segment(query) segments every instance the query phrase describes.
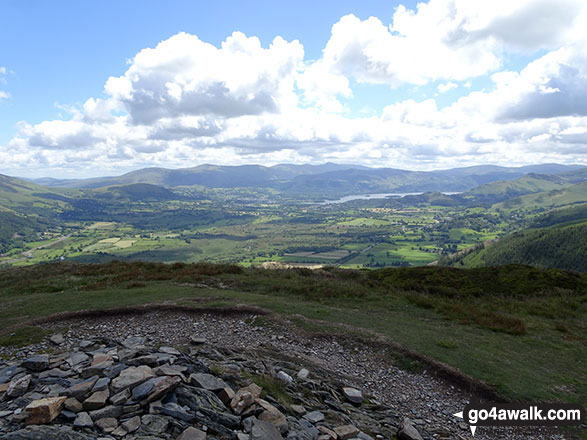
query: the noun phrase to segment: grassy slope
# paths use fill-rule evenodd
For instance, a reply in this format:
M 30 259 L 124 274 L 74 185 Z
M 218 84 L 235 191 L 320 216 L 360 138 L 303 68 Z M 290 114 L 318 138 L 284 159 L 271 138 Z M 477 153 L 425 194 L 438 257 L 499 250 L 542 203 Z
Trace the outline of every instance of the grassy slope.
M 543 208 L 547 209 L 579 203 L 584 203 L 587 198 L 587 182 L 582 182 L 561 189 L 548 191 L 525 195 L 520 197 L 510 199 L 492 206 L 504 210 L 531 209 Z
M 492 245 L 478 250 L 467 255 L 452 265 L 467 267 L 495 266 L 502 264 L 526 264 L 544 268 L 550 267 L 587 272 L 587 222 L 568 225 L 569 226 L 521 230 L 509 235 Z
M 529 174 L 512 181 L 498 181 L 483 185 L 467 192 L 463 195 L 466 197 L 470 196 L 478 198 L 488 198 L 505 199 L 522 195 L 560 189 L 568 185 L 564 180 L 556 176 L 533 174 Z
M 386 269 L 375 271 L 348 271 L 331 269 L 324 271 L 294 270 L 269 271 L 228 266 L 140 263 L 114 263 L 102 265 L 78 265 L 61 263 L 0 271 L 0 328 L 4 329 L 0 342 L 9 343 L 31 333 L 25 329 L 10 337 L 15 325 L 25 325 L 32 319 L 63 311 L 105 308 L 159 302 L 195 305 L 202 297 L 220 305 L 243 303 L 263 307 L 296 320 L 296 314 L 334 324 L 341 323 L 377 332 L 409 349 L 456 367 L 463 372 L 486 382 L 510 398 L 575 401 L 587 392 L 587 371 L 582 363 L 586 357 L 587 276 L 553 270 L 545 271 L 519 266 L 462 271 L 444 268 Z M 204 283 L 211 288 L 194 287 L 190 283 Z

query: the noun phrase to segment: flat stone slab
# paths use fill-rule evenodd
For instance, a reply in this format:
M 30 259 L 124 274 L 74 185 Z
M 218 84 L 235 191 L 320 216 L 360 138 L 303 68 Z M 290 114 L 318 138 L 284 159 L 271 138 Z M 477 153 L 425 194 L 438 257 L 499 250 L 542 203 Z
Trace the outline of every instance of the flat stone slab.
M 361 404 L 363 401 L 363 396 L 361 391 L 354 388 L 348 387 L 344 387 L 343 389 L 343 393 L 346 399 L 350 402 L 356 404 Z

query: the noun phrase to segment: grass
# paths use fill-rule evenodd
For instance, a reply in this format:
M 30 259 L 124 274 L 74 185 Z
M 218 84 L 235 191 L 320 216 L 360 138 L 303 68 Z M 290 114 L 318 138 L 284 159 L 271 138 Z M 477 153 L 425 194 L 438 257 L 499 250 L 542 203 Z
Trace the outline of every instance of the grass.
M 261 398 L 265 398 L 269 395 L 279 402 L 283 406 L 289 407 L 293 402 L 291 395 L 283 382 L 271 376 L 263 374 L 264 375 L 254 374 L 248 374 L 247 376 L 256 384 L 262 388 Z
M 587 371 L 583 365 L 587 354 L 587 277 L 565 271 L 543 271 L 521 266 L 467 270 L 439 268 L 411 268 L 356 271 L 330 268 L 314 271 L 305 269 L 285 270 L 245 269 L 232 265 L 131 263 L 116 263 L 86 265 L 63 263 L 0 270 L 0 342 L 6 345 L 10 333 L 30 325 L 31 320 L 59 312 L 86 309 L 101 309 L 153 303 L 174 303 L 196 307 L 200 304 L 220 307 L 237 303 L 261 307 L 288 318 L 309 331 L 332 332 L 344 335 L 376 333 L 412 351 L 453 367 L 491 386 L 510 399 L 577 402 L 587 393 Z M 392 356 L 397 365 L 414 371 L 422 367 L 399 351 Z M 23 330 L 22 343 L 35 331 Z M 267 325 L 263 317 L 254 325 Z M 210 288 L 193 287 L 203 283 Z

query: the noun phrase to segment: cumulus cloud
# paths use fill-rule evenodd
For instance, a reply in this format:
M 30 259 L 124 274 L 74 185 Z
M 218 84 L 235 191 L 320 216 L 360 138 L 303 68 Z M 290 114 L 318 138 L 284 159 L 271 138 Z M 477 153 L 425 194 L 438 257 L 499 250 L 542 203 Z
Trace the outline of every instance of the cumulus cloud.
M 19 134 L 0 150 L 0 161 L 6 169 L 78 170 L 81 175 L 97 170 L 103 175 L 146 166 L 184 167 L 205 163 L 225 164 L 333 161 L 408 168 L 443 168 L 471 163 L 523 164 L 533 162 L 587 163 L 581 152 L 587 140 L 587 34 L 587 8 L 580 1 L 562 0 L 554 6 L 544 0 L 490 1 L 432 0 L 413 11 L 401 6 L 396 9 L 391 26 L 374 17 L 364 20 L 348 14 L 335 23 L 320 60 L 305 61 L 302 43 L 277 37 L 265 48 L 258 39 L 235 31 L 218 48 L 184 32 L 137 53 L 122 76 L 107 79 L 102 97 L 91 97 L 71 114 L 71 119 L 19 125 Z M 422 99 L 410 98 L 388 103 L 377 116 L 351 116 L 356 82 L 398 87 L 429 84 L 430 95 Z M 506 54 L 542 49 L 525 68 L 512 71 L 500 68 Z M 488 74 L 484 89 L 475 89 L 471 80 Z M 439 103 L 457 93 L 462 96 L 444 107 Z M 452 92 L 436 102 L 434 94 Z
M 479 76 L 498 69 L 501 65 L 504 49 L 534 50 L 552 48 L 582 26 L 577 18 L 584 8 L 581 0 L 562 0 L 556 3 L 545 0 L 523 0 L 519 1 L 499 0 L 491 2 L 480 0 L 430 0 L 429 4 L 419 2 L 415 11 L 400 5 L 394 13 L 392 24 L 386 25 L 374 16 L 363 21 L 351 14 L 343 17 L 332 28 L 331 36 L 324 50 L 323 63 L 334 73 L 366 83 L 385 84 L 396 87 L 407 83 L 421 85 L 440 79 L 463 80 Z
M 267 49 L 262 48 L 259 39 L 236 32 L 223 42 L 220 49 L 202 41 L 195 35 L 180 33 L 162 42 L 153 49 L 144 49 L 136 55 L 126 73 L 120 77 L 112 77 L 106 82 L 105 90 L 131 117 L 131 121 L 136 124 L 150 124 L 162 118 L 210 114 L 222 117 L 235 117 L 245 115 L 277 112 L 285 108 L 297 105 L 297 97 L 293 90 L 293 85 L 297 71 L 301 68 L 303 60 L 303 47 L 298 41 L 288 42 L 277 36 Z

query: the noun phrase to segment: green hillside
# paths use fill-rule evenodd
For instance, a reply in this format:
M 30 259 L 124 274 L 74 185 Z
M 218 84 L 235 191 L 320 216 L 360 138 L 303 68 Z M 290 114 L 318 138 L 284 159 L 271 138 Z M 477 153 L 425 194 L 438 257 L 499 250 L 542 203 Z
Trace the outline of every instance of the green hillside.
M 519 197 L 509 199 L 495 205 L 493 208 L 505 210 L 515 210 L 522 209 L 531 210 L 543 208 L 548 209 L 579 203 L 587 202 L 587 182 L 582 182 L 559 189 L 549 190 L 533 194 L 529 194 Z
M 458 267 L 470 267 L 497 266 L 507 264 L 525 264 L 545 268 L 556 268 L 587 272 L 587 220 L 580 223 L 567 226 L 522 230 L 509 235 L 495 243 L 487 246 L 480 246 L 478 250 L 470 253 L 462 258 L 451 263 Z
M 123 201 L 123 200 L 136 201 L 158 201 L 177 200 L 180 196 L 169 190 L 163 187 L 151 184 L 143 183 L 134 183 L 136 184 L 122 185 L 118 185 L 92 191 L 87 191 L 87 195 L 92 195 L 99 199 Z
M 467 192 L 461 195 L 467 199 L 472 199 L 480 203 L 489 203 L 493 204 L 513 198 L 525 195 L 562 189 L 569 185 L 566 181 L 555 175 L 546 175 L 530 173 L 515 180 L 510 180 L 506 181 L 502 180 L 482 185 Z

